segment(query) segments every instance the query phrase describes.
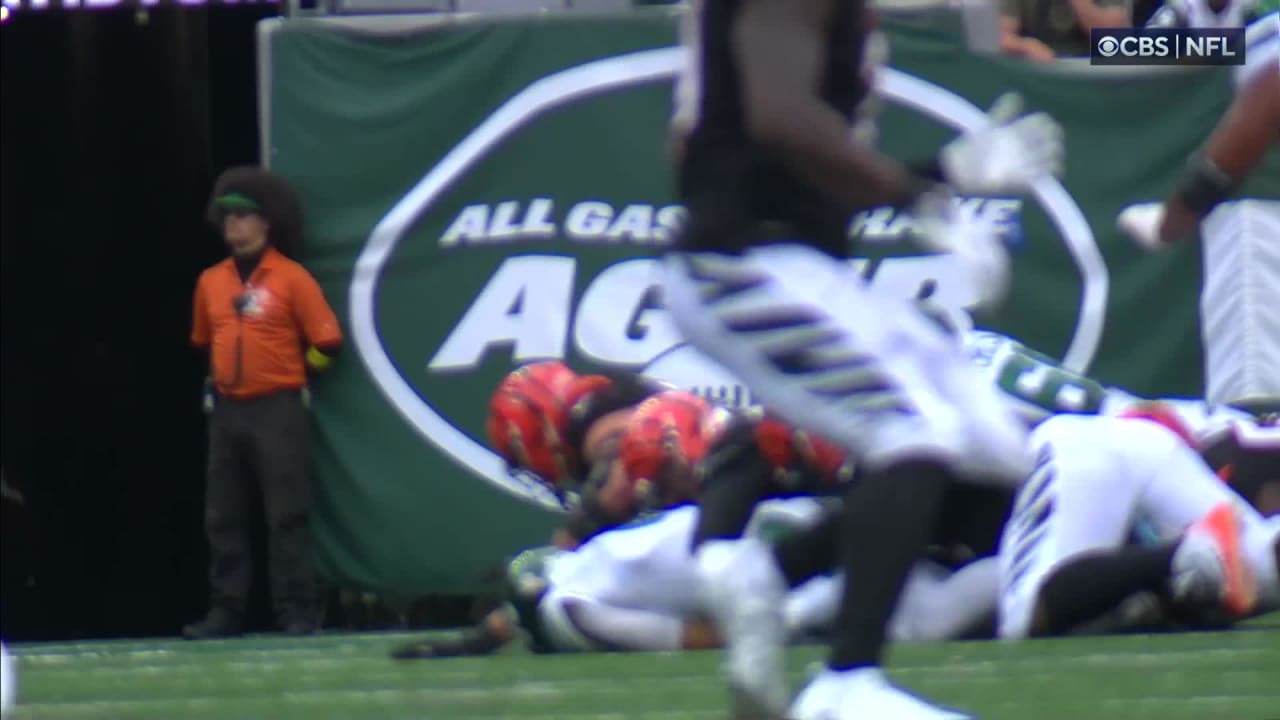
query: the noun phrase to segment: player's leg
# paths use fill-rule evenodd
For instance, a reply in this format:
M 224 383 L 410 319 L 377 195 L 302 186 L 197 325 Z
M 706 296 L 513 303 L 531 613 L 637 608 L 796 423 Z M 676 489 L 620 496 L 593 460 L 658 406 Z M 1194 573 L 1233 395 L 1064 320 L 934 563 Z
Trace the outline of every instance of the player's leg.
M 731 540 L 741 537 L 758 503 L 770 495 L 772 490 L 771 471 L 756 442 L 753 428 L 749 422 L 735 421 L 727 428 L 700 463 L 702 481 L 698 499 L 700 510 L 699 521 L 692 538 L 692 548 L 695 552 L 707 540 Z
M 835 568 L 840 523 L 839 510 L 829 510 L 811 521 L 787 523 L 790 529 L 784 536 L 775 537 L 755 526 L 767 519 L 773 509 L 787 506 L 787 502 L 769 503 L 767 498 L 794 493 L 795 489 L 780 486 L 757 441 L 753 424 L 744 422 L 730 427 L 700 464 L 702 483 L 699 498 L 700 518 L 693 536 L 692 548 L 696 554 L 706 543 L 722 543 L 748 555 L 756 555 L 760 566 L 776 565 L 787 588 L 796 588 L 812 581 L 816 584 Z M 821 611 L 833 614 L 840 589 L 839 584 L 829 587 L 827 593 L 834 590 L 829 606 Z M 804 598 L 814 597 L 815 584 L 796 601 L 788 600 L 788 608 L 796 609 Z M 803 618 L 787 620 L 788 636 L 794 635 L 792 622 L 801 622 Z M 756 538 L 742 543 L 737 542 L 744 534 Z M 826 603 L 825 595 L 815 603 Z
M 1096 422 L 1096 418 L 1057 416 L 1046 421 L 1032 434 L 1032 444 L 1038 455 L 1037 466 L 1019 493 L 1012 516 L 1005 529 L 1000 545 L 1001 579 L 999 634 L 1009 639 L 1042 633 L 1046 621 L 1041 600 L 1046 583 L 1066 561 L 1089 553 L 1118 548 L 1126 542 L 1141 490 L 1139 483 L 1126 468 L 1118 465 L 1107 442 L 1106 429 L 1120 430 L 1126 427 L 1119 421 Z M 1147 584 L 1143 566 L 1127 577 L 1114 572 L 1096 579 L 1087 596 L 1116 594 L 1126 597 Z M 1126 421 L 1138 427 L 1137 421 Z
M 1159 537 L 1172 538 L 1185 536 L 1174 562 L 1174 572 L 1185 573 L 1199 561 L 1215 567 L 1214 556 L 1219 550 L 1216 540 L 1202 532 L 1186 532 L 1188 528 L 1202 529 L 1216 508 L 1231 507 L 1230 518 L 1222 519 L 1240 527 L 1229 540 L 1238 544 L 1240 568 L 1219 579 L 1209 579 L 1208 588 L 1226 593 L 1221 598 L 1209 597 L 1210 602 L 1220 600 L 1234 615 L 1247 614 L 1251 605 L 1257 602 L 1269 607 L 1280 592 L 1273 552 L 1277 531 L 1249 502 L 1213 472 L 1202 456 L 1164 429 L 1148 423 L 1112 419 L 1123 426 L 1121 431 L 1108 431 L 1106 436 L 1136 475 L 1147 477 L 1138 497 L 1137 510 Z M 1275 429 L 1257 428 L 1252 436 L 1257 443 L 1276 443 Z M 1192 576 L 1204 575 L 1197 570 Z
M 1098 620 L 1103 631 L 1125 629 L 1125 625 L 1147 619 L 1132 616 L 1133 609 L 1158 598 L 1171 598 L 1179 608 L 1198 614 L 1206 610 L 1227 621 L 1249 615 L 1256 605 L 1251 562 L 1263 561 L 1273 566 L 1272 545 L 1263 546 L 1264 557 L 1251 556 L 1245 540 L 1258 538 L 1240 525 L 1230 505 L 1217 505 L 1178 539 L 1149 546 L 1125 546 L 1077 555 L 1064 560 L 1049 573 L 1036 596 L 1034 620 L 1030 632 L 1034 635 L 1055 635 L 1093 624 L 1092 632 L 1099 631 Z M 1274 534 L 1267 541 L 1274 543 Z
M 1188 594 L 1198 585 L 1217 591 L 1247 580 L 1247 573 L 1234 579 L 1220 576 L 1217 569 L 1242 562 L 1234 514 L 1227 510 L 1232 495 L 1175 435 L 1152 423 L 1127 419 L 1063 416 L 1046 421 L 1032 436 L 1042 461 L 1022 491 L 1001 545 L 1002 577 L 1000 632 L 1003 637 L 1058 634 L 1105 613 L 1139 592 L 1161 593 L 1180 581 Z M 1157 535 L 1171 539 L 1146 547 L 1125 547 L 1136 518 L 1146 518 L 1158 528 Z
M 984 470 L 1012 477 L 1020 471 L 1022 433 L 1014 418 L 1001 416 L 996 398 L 981 398 L 981 387 L 958 348 L 906 302 L 875 295 L 842 263 L 807 249 L 790 246 L 751 251 L 744 259 L 710 255 L 675 259 L 669 268 L 666 299 L 686 338 L 744 379 L 760 399 L 790 423 L 840 443 L 871 465 L 865 480 L 856 485 L 846 505 L 840 544 L 842 563 L 870 581 L 848 585 L 830 663 L 832 674 L 876 668 L 887 624 L 907 571 L 928 542 L 953 466 L 980 456 Z M 762 551 L 712 544 L 705 546 L 699 556 L 707 576 L 726 580 L 713 584 L 726 609 L 730 675 L 735 682 L 774 705 L 786 690 L 781 688 L 780 656 L 766 649 L 781 645 L 777 607 L 786 584 Z M 975 431 L 967 425 L 972 413 L 989 421 Z M 762 638 L 736 651 L 735 639 Z M 960 413 L 958 397 L 968 392 L 966 414 Z
M 1244 497 L 1214 473 L 1198 453 L 1167 435 L 1156 437 L 1157 431 L 1142 425 L 1126 429 L 1130 433 L 1146 433 L 1142 442 L 1136 440 L 1123 446 L 1131 466 L 1147 468 L 1149 479 L 1139 498 L 1138 507 L 1142 516 L 1160 537 L 1179 537 L 1219 506 L 1231 506 L 1234 523 L 1239 525 L 1240 576 L 1208 583 L 1228 593 L 1222 600 L 1227 607 L 1236 608 L 1235 614 L 1247 614 L 1251 599 L 1263 612 L 1280 604 L 1280 585 L 1275 554 L 1280 534 L 1280 524 L 1266 518 Z M 1275 470 L 1277 457 L 1253 454 L 1246 459 L 1242 472 L 1264 468 Z M 1279 435 L 1273 427 L 1240 431 L 1250 434 L 1254 442 L 1275 444 Z M 1194 561 L 1193 552 L 1213 553 L 1213 545 L 1197 550 L 1205 539 L 1199 538 L 1185 544 L 1185 563 Z
M 826 441 L 804 433 L 772 417 L 761 418 L 738 416 L 717 437 L 699 464 L 698 473 L 700 477 L 698 501 L 701 510 L 692 545 L 695 552 L 706 540 L 731 540 L 739 538 L 747 528 L 747 522 L 759 519 L 758 504 L 772 499 L 835 494 L 841 485 L 852 479 L 853 469 L 847 461 L 845 453 Z M 796 507 L 793 503 L 769 503 L 770 508 Z

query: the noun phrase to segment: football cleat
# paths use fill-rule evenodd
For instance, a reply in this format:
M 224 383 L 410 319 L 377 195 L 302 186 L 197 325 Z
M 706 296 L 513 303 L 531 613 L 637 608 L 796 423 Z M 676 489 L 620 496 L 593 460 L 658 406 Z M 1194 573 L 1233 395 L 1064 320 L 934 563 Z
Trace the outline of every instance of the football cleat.
M 890 683 L 880 668 L 869 667 L 839 672 L 827 669 L 818 674 L 800 694 L 789 710 L 789 720 L 863 720 L 872 718 L 890 720 L 973 720 L 970 715 L 936 706 Z
M 1223 501 L 1188 529 L 1173 558 L 1173 592 L 1180 600 L 1199 601 L 1216 600 L 1226 610 L 1236 616 L 1243 616 L 1251 613 L 1256 604 L 1257 592 L 1255 579 L 1243 555 L 1241 544 L 1241 528 L 1231 503 Z

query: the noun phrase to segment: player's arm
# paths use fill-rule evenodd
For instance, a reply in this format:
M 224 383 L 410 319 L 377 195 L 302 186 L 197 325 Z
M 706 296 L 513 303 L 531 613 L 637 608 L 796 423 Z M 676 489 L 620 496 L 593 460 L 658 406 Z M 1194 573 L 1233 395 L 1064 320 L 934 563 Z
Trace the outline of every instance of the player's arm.
M 774 152 L 791 170 L 852 210 L 889 204 L 906 207 L 933 185 L 931 181 L 911 175 L 903 165 L 861 144 L 850 142 L 847 120 L 820 100 L 820 85 L 823 74 L 823 56 L 832 4 L 829 0 L 748 0 L 738 15 L 732 34 L 733 53 L 738 67 L 747 129 L 755 143 Z
M 1202 218 L 1229 196 L 1260 162 L 1267 148 L 1280 139 L 1280 65 L 1258 73 L 1242 90 L 1207 142 L 1202 152 L 1193 159 L 1174 193 L 1166 202 L 1166 213 L 1160 227 L 1160 241 L 1169 244 L 1192 233 Z
M 682 618 L 633 607 L 621 607 L 599 602 L 585 601 L 574 597 L 559 600 L 563 614 L 581 636 L 589 639 L 594 646 L 616 652 L 666 652 L 680 650 L 701 650 L 721 647 L 721 639 L 714 624 L 700 618 Z
M 481 623 L 454 636 L 443 638 L 412 641 L 392 649 L 391 656 L 396 659 L 428 659 L 490 655 L 510 643 L 514 636 L 514 627 L 509 613 L 504 609 L 499 608 L 489 613 Z
M 850 211 L 882 205 L 909 207 L 922 198 L 937 198 L 941 180 L 965 192 L 1022 192 L 1044 176 L 1056 174 L 1062 165 L 1062 129 L 1044 113 L 1021 116 L 1021 101 L 1013 95 L 1001 96 L 989 114 L 989 125 L 947 144 L 927 172 L 917 175 L 862 143 L 850 142 L 846 119 L 819 99 L 823 70 L 823 55 L 832 5 L 830 0 L 747 0 L 735 24 L 731 41 L 740 77 L 747 128 L 754 143 L 772 152 L 799 177 L 804 178 Z
M 605 531 L 615 528 L 633 519 L 636 514 L 634 498 L 626 485 L 620 462 L 614 459 L 593 464 L 589 478 L 582 491 L 580 504 L 571 510 L 564 524 L 554 534 L 552 544 L 565 549 L 572 549 Z
M 1202 149 L 1193 156 L 1172 194 L 1163 204 L 1141 203 L 1125 208 L 1118 219 L 1118 226 L 1144 248 L 1157 250 L 1189 238 L 1201 221 L 1219 204 L 1227 199 L 1260 162 L 1268 147 L 1280 140 L 1280 64 L 1259 72 L 1244 86 Z

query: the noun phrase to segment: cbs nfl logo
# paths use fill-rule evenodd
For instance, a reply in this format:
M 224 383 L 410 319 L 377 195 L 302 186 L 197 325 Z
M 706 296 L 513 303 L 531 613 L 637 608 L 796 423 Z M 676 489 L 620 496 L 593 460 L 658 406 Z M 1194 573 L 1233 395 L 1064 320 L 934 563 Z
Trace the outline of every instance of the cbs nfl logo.
M 1091 29 L 1090 65 L 1134 66 L 1139 65 L 1243 65 L 1245 61 L 1245 32 L 1243 28 L 1205 29 L 1137 28 Z

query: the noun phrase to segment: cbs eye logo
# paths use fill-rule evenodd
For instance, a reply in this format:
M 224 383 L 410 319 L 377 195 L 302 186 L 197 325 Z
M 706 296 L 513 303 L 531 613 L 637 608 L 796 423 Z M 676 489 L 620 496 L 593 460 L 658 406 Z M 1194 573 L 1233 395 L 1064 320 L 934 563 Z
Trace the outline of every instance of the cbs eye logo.
M 1115 38 L 1110 36 L 1101 38 L 1097 44 L 1097 52 L 1104 57 L 1114 57 L 1120 50 L 1121 42 Z

